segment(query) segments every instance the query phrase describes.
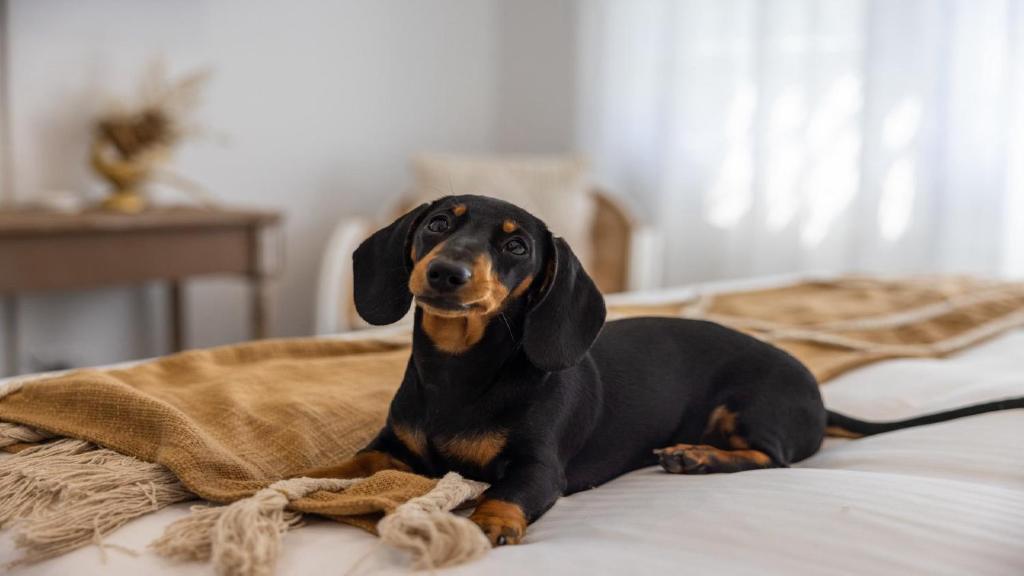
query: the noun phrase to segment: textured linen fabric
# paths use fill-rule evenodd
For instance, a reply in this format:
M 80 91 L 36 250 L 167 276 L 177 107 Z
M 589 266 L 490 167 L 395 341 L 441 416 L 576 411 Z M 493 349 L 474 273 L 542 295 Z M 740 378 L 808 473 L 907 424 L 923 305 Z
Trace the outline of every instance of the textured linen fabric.
M 657 315 L 702 317 L 722 323 L 771 341 L 800 359 L 822 383 L 854 368 L 883 359 L 901 357 L 936 357 L 956 351 L 1015 326 L 1024 325 L 1024 284 L 980 280 L 964 277 L 941 277 L 904 280 L 850 277 L 798 283 L 748 291 L 735 291 L 717 294 L 691 294 L 688 299 L 670 298 L 656 304 L 642 301 L 635 304 L 624 303 L 609 307 L 614 316 Z
M 78 371 L 30 384 L 0 401 L 0 420 L 30 425 L 63 436 L 81 439 L 169 468 L 190 491 L 207 500 L 226 503 L 248 496 L 279 479 L 344 460 L 368 443 L 384 423 L 388 403 L 401 380 L 409 350 L 406 343 L 379 341 L 338 341 L 303 339 L 256 342 L 205 350 L 190 351 L 123 369 Z M 341 518 L 352 515 L 351 522 L 370 530 L 375 523 L 362 516 L 387 510 L 432 488 L 435 481 L 406 473 L 388 470 L 340 494 L 319 492 L 291 503 L 290 508 Z

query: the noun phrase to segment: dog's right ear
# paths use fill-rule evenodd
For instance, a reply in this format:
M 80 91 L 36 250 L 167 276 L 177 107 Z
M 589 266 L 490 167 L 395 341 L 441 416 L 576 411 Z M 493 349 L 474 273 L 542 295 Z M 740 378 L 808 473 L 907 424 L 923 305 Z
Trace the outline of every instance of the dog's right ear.
M 397 322 L 408 312 L 413 298 L 408 288 L 412 265 L 409 248 L 411 233 L 429 207 L 428 202 L 402 216 L 388 226 L 378 231 L 362 242 L 353 254 L 354 298 L 357 311 L 362 318 L 374 325 L 384 325 Z
M 540 299 L 527 314 L 524 327 L 523 350 L 534 365 L 544 371 L 551 372 L 562 370 L 580 362 L 598 336 L 606 317 L 606 307 L 602 294 L 563 238 L 550 237 L 551 251 L 547 284 Z

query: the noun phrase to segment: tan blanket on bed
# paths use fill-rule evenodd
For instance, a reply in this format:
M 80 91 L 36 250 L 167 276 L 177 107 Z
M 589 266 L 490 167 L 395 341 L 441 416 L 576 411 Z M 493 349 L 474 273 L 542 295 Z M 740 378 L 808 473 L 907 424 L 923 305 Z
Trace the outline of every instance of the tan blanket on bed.
M 22 424 L 0 429 L 0 445 L 52 435 L 83 440 L 152 464 L 185 487 L 149 498 L 135 515 L 193 495 L 222 504 L 248 496 L 277 480 L 345 459 L 368 442 L 383 424 L 389 400 L 401 381 L 409 351 L 407 338 L 402 341 L 337 341 L 314 339 L 265 341 L 182 353 L 125 369 L 77 371 L 0 390 L 0 422 Z M 781 346 L 805 362 L 822 382 L 866 362 L 900 356 L 940 356 L 1024 323 L 1024 289 L 1021 285 L 946 278 L 897 282 L 863 279 L 805 283 L 782 288 L 695 298 L 687 302 L 612 308 L 612 315 L 674 315 L 707 318 L 740 328 Z M 436 481 L 400 472 L 382 473 L 342 493 L 319 492 L 291 502 L 291 509 L 336 517 L 372 530 L 376 516 L 431 488 Z M 60 525 L 77 488 L 71 480 L 51 491 L 46 502 L 32 504 L 26 495 L 44 488 L 19 482 L 29 465 L 14 465 L 12 457 L 0 462 L 0 524 L 20 516 L 50 517 Z M 22 539 L 22 545 L 43 558 L 92 540 L 91 532 L 82 537 Z M 163 484 L 110 480 L 120 489 L 145 492 Z M 110 531 L 134 515 L 126 511 L 118 522 L 95 523 L 97 532 Z

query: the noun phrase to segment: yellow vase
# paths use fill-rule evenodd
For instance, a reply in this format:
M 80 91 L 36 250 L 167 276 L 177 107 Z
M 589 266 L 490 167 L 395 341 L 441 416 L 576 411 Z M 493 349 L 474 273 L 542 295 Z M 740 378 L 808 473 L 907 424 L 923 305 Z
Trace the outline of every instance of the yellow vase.
M 134 189 L 122 189 L 113 191 L 102 201 L 101 206 L 104 210 L 121 213 L 132 214 L 142 212 L 146 207 L 146 203 L 145 198 Z
M 150 179 L 156 167 L 168 158 L 169 152 L 167 148 L 157 145 L 129 159 L 121 158 L 113 145 L 102 137 L 98 137 L 94 142 L 91 157 L 91 163 L 95 170 L 112 185 L 111 193 L 100 205 L 105 210 L 121 213 L 139 213 L 147 207 L 146 197 L 141 192 L 142 188 Z

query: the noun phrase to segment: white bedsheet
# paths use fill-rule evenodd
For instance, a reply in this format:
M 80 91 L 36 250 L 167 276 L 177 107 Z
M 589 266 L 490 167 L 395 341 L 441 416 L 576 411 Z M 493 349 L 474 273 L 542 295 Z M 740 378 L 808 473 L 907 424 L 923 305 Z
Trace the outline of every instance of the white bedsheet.
M 1024 409 L 984 415 L 857 440 L 829 440 L 820 453 L 792 468 L 700 477 L 667 475 L 654 468 L 639 470 L 593 490 L 562 499 L 529 529 L 524 545 L 496 549 L 482 560 L 443 573 L 500 575 L 505 574 L 917 574 L 1024 575 Z M 882 362 L 847 374 L 822 387 L 829 407 L 873 419 L 899 418 L 1024 393 L 1024 330 L 1017 330 L 945 360 L 901 360 Z M 407 574 L 403 556 L 378 546 L 375 538 L 359 530 L 330 522 L 314 520 L 287 535 L 277 574 L 344 574 L 362 557 L 355 574 Z M 88 547 L 17 572 L 24 575 L 114 574 L 212 574 L 208 564 L 167 562 L 144 550 L 168 523 L 186 514 L 189 504 L 180 504 L 137 520 L 109 536 L 106 541 L 140 551 L 136 558 L 119 551 Z M 8 533 L 0 537 L 0 560 L 16 556 Z

